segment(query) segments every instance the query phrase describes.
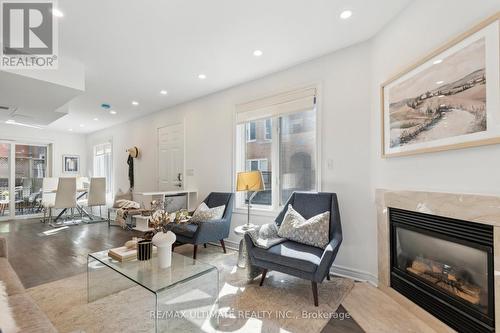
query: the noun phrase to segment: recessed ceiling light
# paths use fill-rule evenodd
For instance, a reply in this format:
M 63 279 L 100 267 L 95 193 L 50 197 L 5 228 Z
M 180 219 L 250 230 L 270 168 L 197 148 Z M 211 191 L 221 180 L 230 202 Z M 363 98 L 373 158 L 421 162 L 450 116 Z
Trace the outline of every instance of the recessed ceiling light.
M 97 118 L 92 119 L 95 121 L 96 121 L 100 120 Z
M 83 124 L 78 125 L 82 128 L 86 126 Z
M 203 80 L 207 78 L 208 77 L 204 74 L 199 74 L 198 77 L 200 80 Z
M 443 81 L 437 81 L 436 84 L 440 85 L 441 84 L 445 82 Z
M 115 115 L 117 114 L 117 112 L 113 110 L 110 110 L 110 114 Z
M 132 101 L 132 105 L 137 106 L 139 105 L 139 102 L 135 101 Z
M 255 50 L 253 53 L 254 56 L 259 57 L 263 55 L 263 51 L 261 50 Z
M 58 17 L 63 17 L 64 15 L 59 9 L 55 8 L 52 11 L 53 16 Z
M 340 17 L 342 19 L 347 19 L 351 17 L 353 13 L 352 12 L 351 10 L 343 10 L 345 11 L 341 12 Z
M 71 128 L 69 129 L 67 130 L 69 131 L 73 131 L 73 129 Z
M 167 95 L 168 92 L 166 90 L 162 90 L 161 89 L 160 94 L 165 95 Z
M 437 59 L 439 60 L 436 60 L 432 63 L 435 65 L 440 63 L 444 60 L 440 59 Z

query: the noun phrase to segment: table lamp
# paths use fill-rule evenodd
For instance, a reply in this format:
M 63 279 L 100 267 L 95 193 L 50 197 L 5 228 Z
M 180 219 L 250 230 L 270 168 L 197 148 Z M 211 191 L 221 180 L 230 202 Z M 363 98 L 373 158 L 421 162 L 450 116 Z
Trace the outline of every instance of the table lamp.
M 250 215 L 251 201 L 258 191 L 264 190 L 264 184 L 262 174 L 260 171 L 248 171 L 244 172 L 239 172 L 237 175 L 237 182 L 236 191 L 253 192 L 250 196 L 248 200 L 248 207 L 247 224 L 242 228 L 247 230 L 250 229 Z

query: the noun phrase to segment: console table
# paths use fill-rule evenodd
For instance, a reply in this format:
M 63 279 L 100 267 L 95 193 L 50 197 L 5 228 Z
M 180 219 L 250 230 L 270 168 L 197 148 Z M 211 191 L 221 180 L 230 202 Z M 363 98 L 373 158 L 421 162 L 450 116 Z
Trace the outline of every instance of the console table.
M 186 196 L 186 209 L 191 210 L 195 209 L 197 207 L 191 206 L 197 204 L 197 198 L 198 190 L 177 190 L 175 191 L 160 191 L 138 192 L 134 193 L 134 201 L 144 204 L 145 209 L 150 209 L 150 203 L 154 200 L 158 200 L 165 201 L 168 197 L 173 197 Z

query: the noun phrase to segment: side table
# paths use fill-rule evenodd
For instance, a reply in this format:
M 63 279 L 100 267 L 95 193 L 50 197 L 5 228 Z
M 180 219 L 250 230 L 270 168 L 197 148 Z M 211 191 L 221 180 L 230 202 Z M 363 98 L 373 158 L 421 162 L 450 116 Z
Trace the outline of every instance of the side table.
M 234 233 L 237 235 L 242 237 L 239 244 L 239 248 L 238 261 L 237 266 L 240 268 L 245 268 L 246 266 L 247 252 L 244 235 L 247 231 L 252 230 L 258 227 L 257 225 L 250 224 L 248 228 L 247 229 L 246 223 L 245 225 L 239 226 L 234 229 Z
M 146 232 L 154 230 L 154 229 L 149 227 L 149 219 L 152 217 L 150 216 L 135 215 L 131 216 L 135 219 L 136 224 L 137 225 L 131 229 L 142 232 Z

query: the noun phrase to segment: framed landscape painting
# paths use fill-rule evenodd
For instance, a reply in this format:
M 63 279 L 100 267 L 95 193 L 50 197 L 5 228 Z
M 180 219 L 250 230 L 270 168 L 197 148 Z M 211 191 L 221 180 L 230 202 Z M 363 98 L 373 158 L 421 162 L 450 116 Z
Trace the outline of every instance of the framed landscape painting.
M 382 118 L 382 157 L 388 157 L 469 147 L 487 144 L 500 143 L 500 15 L 497 14 L 448 43 L 405 71 L 381 85 Z

